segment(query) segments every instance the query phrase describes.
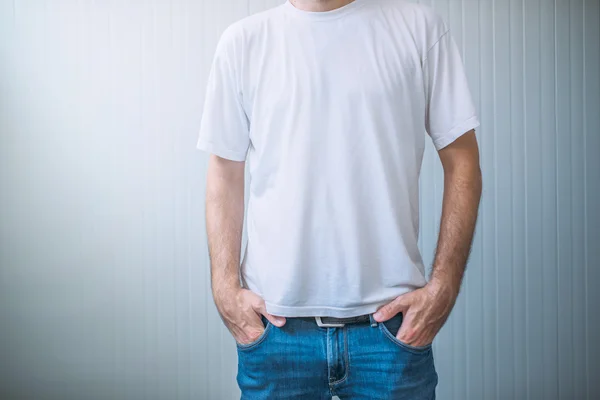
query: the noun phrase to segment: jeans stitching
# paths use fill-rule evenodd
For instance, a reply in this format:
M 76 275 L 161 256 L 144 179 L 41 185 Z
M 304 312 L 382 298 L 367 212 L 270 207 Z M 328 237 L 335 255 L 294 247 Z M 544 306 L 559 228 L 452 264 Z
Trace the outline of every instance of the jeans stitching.
M 347 327 L 345 326 L 343 327 L 344 349 L 345 371 L 345 373 L 343 377 L 336 381 L 330 383 L 330 385 L 337 385 L 343 382 L 348 378 L 349 368 L 350 368 L 349 359 L 348 352 L 349 354 L 348 348 L 347 331 Z
M 421 347 L 417 347 L 408 345 L 404 343 L 399 340 L 384 326 L 383 322 L 378 323 L 383 334 L 389 338 L 391 342 L 397 346 L 402 348 L 414 354 L 421 355 L 426 353 L 431 350 L 431 344 Z
M 261 336 L 255 341 L 251 343 L 247 344 L 243 344 L 239 343 L 236 340 L 236 345 L 240 350 L 245 351 L 254 348 L 265 340 L 268 334 L 271 329 L 272 324 L 268 321 L 266 326 Z

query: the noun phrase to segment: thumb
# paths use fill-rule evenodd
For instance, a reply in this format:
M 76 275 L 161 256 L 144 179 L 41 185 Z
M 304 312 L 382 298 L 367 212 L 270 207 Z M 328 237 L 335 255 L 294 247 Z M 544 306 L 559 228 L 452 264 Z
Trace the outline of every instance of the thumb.
M 373 316 L 377 322 L 382 322 L 387 320 L 393 317 L 397 314 L 401 312 L 403 313 L 407 311 L 411 304 L 412 292 L 409 292 L 399 296 L 391 302 L 381 307 Z
M 265 311 L 263 314 L 271 323 L 279 327 L 283 326 L 286 322 L 286 318 L 285 317 L 275 316 L 271 314 L 270 314 Z
M 400 312 L 405 313 L 409 309 L 413 302 L 414 294 L 414 292 L 408 292 L 396 298 L 397 304 L 397 312 Z
M 280 327 L 284 325 L 286 323 L 286 319 L 285 317 L 275 316 L 271 314 L 266 311 L 266 306 L 264 302 L 264 300 L 260 299 L 262 300 L 259 307 L 257 311 L 263 315 L 264 315 L 266 319 L 270 321 L 273 325 Z

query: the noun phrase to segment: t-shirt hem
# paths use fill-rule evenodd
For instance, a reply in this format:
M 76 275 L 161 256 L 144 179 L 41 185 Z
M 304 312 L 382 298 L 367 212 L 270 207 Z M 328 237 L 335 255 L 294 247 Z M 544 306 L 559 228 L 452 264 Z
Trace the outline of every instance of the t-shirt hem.
M 458 125 L 453 128 L 446 134 L 438 138 L 433 142 L 435 147 L 438 151 L 450 144 L 464 134 L 480 125 L 480 123 L 476 115 L 466 120 L 462 123 Z
M 208 152 L 216 155 L 223 158 L 235 161 L 245 161 L 246 157 L 246 153 L 243 153 L 227 149 L 208 141 L 198 140 L 196 147 L 200 150 Z
M 326 316 L 339 318 L 352 317 L 367 314 L 374 313 L 377 309 L 393 300 L 394 299 L 386 300 L 354 307 L 343 308 L 327 306 L 286 306 L 274 304 L 267 301 L 265 301 L 266 311 L 270 314 L 277 316 L 288 317 L 301 317 Z

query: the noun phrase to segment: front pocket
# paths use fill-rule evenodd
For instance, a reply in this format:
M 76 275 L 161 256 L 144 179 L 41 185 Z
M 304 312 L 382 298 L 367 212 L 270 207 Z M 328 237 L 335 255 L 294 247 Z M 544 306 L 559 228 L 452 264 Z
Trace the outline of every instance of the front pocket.
M 394 344 L 410 352 L 417 354 L 424 354 L 431 350 L 432 343 L 424 346 L 412 346 L 403 342 L 399 340 L 396 336 L 400 328 L 402 321 L 402 315 L 403 314 L 399 313 L 387 321 L 378 323 L 380 329 L 383 334 Z
M 265 317 L 261 314 L 261 320 L 264 326 L 264 330 L 258 338 L 252 342 L 243 344 L 236 341 L 236 345 L 239 350 L 248 350 L 256 347 L 265 340 L 272 326 L 271 322 Z

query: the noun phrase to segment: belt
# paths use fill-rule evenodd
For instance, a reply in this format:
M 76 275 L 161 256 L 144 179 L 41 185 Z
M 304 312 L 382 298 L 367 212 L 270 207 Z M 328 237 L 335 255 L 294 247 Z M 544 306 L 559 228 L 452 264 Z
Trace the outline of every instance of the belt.
M 342 327 L 348 324 L 367 322 L 370 322 L 371 320 L 370 314 L 365 314 L 357 316 L 349 317 L 345 317 L 341 318 L 325 316 L 309 317 L 298 317 L 301 319 L 315 321 L 319 327 Z

